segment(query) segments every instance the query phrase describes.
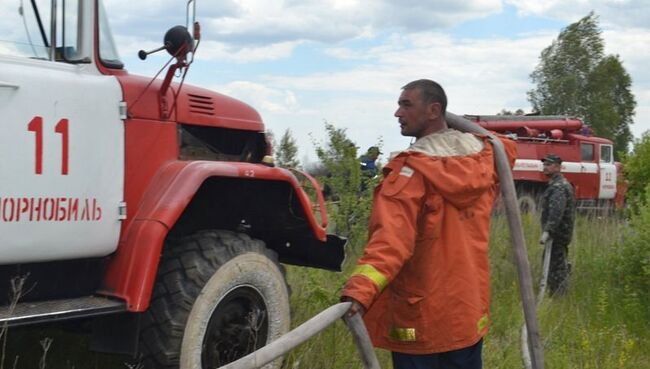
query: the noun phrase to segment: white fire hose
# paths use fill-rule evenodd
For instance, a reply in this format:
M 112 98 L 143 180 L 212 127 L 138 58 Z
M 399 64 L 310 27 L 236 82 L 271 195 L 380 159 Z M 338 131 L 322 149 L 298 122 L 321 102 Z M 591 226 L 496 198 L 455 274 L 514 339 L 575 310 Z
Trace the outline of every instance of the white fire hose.
M 539 285 L 539 289 L 537 297 L 537 308 L 539 308 L 545 295 L 545 291 L 547 284 L 550 267 L 550 263 L 553 240 L 550 238 L 545 241 L 542 275 Z M 521 329 L 521 338 L 522 358 L 526 369 L 531 369 L 532 367 L 528 344 L 528 334 L 525 323 Z

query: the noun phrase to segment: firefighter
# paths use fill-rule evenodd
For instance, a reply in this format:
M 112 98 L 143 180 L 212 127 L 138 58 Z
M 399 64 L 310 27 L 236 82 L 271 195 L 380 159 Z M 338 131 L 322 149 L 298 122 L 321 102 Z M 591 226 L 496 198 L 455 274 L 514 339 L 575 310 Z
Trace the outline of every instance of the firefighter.
M 381 153 L 377 146 L 371 146 L 364 155 L 362 155 L 359 159 L 360 164 L 362 172 L 362 175 L 366 177 L 371 178 L 375 177 L 378 173 L 378 169 L 376 163 L 378 158 Z
M 415 137 L 416 141 L 406 150 L 394 157 L 383 169 L 384 177 L 376 189 L 369 224 L 369 240 L 364 252 L 344 287 L 341 300 L 353 302 L 348 314 L 362 313 L 374 346 L 392 351 L 393 368 L 398 369 L 425 368 L 451 368 L 474 369 L 481 368 L 482 339 L 489 326 L 489 287 L 488 238 L 490 215 L 496 192 L 497 176 L 493 163 L 493 151 L 486 138 L 449 129 L 444 118 L 447 102 L 442 86 L 430 80 L 418 80 L 403 86 L 395 115 L 399 121 L 402 135 Z M 514 142 L 507 142 L 510 159 L 514 163 Z
M 561 166 L 562 160 L 558 155 L 548 154 L 542 159 L 543 165 L 543 172 L 549 179 L 549 183 L 542 196 L 541 203 L 541 224 L 542 232 L 539 243 L 544 244 L 550 239 L 552 240 L 551 255 L 548 279 L 549 291 L 551 295 L 566 293 L 571 265 L 567 262 L 568 246 L 572 238 L 575 216 L 576 203 L 572 186 L 561 173 Z
M 371 146 L 364 155 L 360 156 L 359 160 L 361 172 L 361 176 L 360 191 L 365 192 L 369 186 L 369 182 L 375 178 L 378 174 L 378 168 L 376 162 L 378 158 L 381 153 L 377 146 Z

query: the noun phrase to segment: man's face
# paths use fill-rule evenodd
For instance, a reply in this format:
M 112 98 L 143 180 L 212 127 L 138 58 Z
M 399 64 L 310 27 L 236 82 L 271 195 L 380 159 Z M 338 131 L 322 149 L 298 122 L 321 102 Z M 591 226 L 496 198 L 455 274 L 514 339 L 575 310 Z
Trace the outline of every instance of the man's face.
M 561 171 L 561 164 L 545 161 L 543 163 L 543 172 L 547 177 L 551 177 L 553 174 L 558 173 Z
M 399 98 L 398 103 L 399 107 L 394 114 L 398 119 L 402 136 L 410 136 L 420 138 L 433 132 L 433 122 L 438 115 L 439 117 L 441 107 L 439 103 L 431 103 L 427 104 L 422 101 L 421 97 L 421 93 L 418 88 L 403 90 Z

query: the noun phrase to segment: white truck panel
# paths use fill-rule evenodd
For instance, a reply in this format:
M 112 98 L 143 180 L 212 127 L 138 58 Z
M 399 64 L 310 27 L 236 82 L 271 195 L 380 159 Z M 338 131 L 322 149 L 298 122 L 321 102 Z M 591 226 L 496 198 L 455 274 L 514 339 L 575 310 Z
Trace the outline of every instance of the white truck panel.
M 123 200 L 124 174 L 124 124 L 119 115 L 119 104 L 122 99 L 121 87 L 115 77 L 99 75 L 93 65 L 74 65 L 0 55 L 0 113 L 2 117 L 2 133 L 0 142 L 0 264 L 102 256 L 109 254 L 116 249 L 121 225 L 118 212 L 119 203 Z
M 598 164 L 594 163 L 582 162 L 562 162 L 561 171 L 563 173 L 584 173 L 593 174 L 598 173 Z M 524 171 L 543 172 L 543 164 L 541 160 L 523 159 L 516 159 L 513 171 Z
M 617 176 L 617 169 L 615 165 L 611 163 L 600 163 L 600 175 L 599 198 L 602 199 L 614 199 L 616 195 L 616 191 L 617 185 L 616 186 Z

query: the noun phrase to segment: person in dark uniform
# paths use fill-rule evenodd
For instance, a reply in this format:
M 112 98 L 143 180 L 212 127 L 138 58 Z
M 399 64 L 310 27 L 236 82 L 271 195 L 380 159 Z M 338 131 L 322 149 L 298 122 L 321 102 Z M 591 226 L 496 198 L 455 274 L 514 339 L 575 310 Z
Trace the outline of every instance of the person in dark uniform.
M 543 172 L 549 179 L 548 185 L 542 196 L 541 203 L 542 210 L 541 217 L 542 234 L 540 238 L 540 244 L 545 244 L 548 240 L 552 240 L 550 267 L 548 278 L 548 285 L 551 295 L 566 293 L 570 271 L 570 265 L 567 260 L 568 254 L 568 246 L 571 241 L 574 225 L 576 204 L 573 187 L 561 173 L 561 166 L 562 160 L 558 155 L 548 154 L 542 159 L 543 165 Z
M 369 187 L 373 187 L 370 183 L 379 173 L 379 169 L 376 163 L 378 158 L 381 153 L 377 146 L 371 146 L 364 155 L 360 156 L 359 160 L 361 171 L 361 176 L 360 191 L 365 192 Z
M 362 155 L 359 159 L 361 167 L 362 173 L 365 176 L 371 178 L 378 174 L 378 169 L 376 165 L 376 161 L 381 153 L 377 146 L 371 146 L 364 155 Z

